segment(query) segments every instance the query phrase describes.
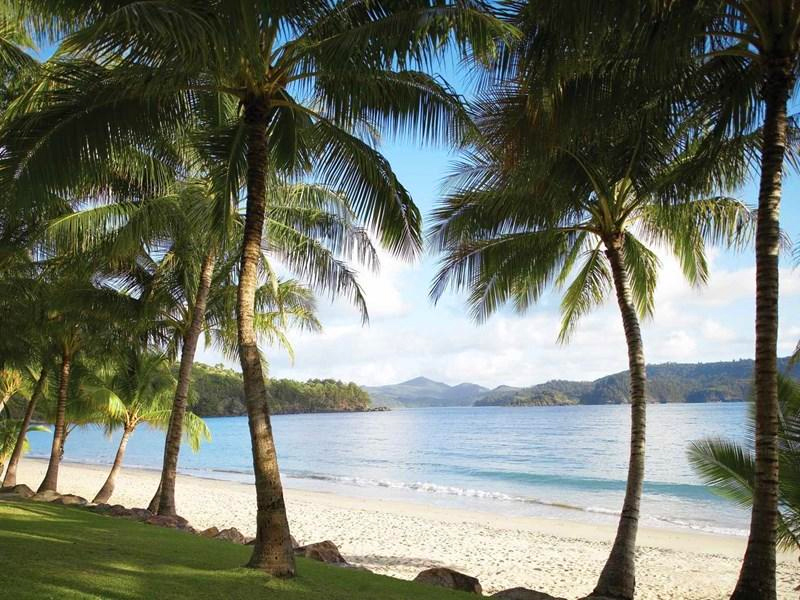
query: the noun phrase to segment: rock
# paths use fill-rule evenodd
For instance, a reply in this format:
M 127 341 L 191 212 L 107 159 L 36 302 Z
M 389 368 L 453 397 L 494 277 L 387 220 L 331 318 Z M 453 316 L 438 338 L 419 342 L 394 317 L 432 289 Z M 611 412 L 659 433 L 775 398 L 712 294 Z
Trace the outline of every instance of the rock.
M 491 598 L 497 598 L 505 600 L 566 600 L 563 598 L 555 597 L 545 593 L 536 591 L 521 587 L 510 588 L 496 593 L 491 596 Z
M 153 515 L 143 521 L 147 524 L 169 528 L 175 528 L 183 530 L 187 530 L 190 526 L 187 520 L 180 516 L 171 516 Z
M 468 592 L 480 595 L 482 594 L 482 588 L 477 578 L 472 577 L 448 568 L 438 567 L 423 571 L 417 575 L 414 581 L 420 583 L 442 587 Z
M 67 505 L 71 505 L 86 506 L 89 502 L 84 498 L 76 495 L 70 494 L 64 494 L 52 501 L 53 504 Z
M 109 516 L 116 517 L 129 517 L 132 515 L 132 511 L 121 505 L 117 504 L 111 506 L 106 512 Z
M 327 540 L 320 542 L 311 544 L 295 548 L 294 551 L 297 556 L 301 556 L 329 564 L 342 565 L 348 563 L 340 553 L 336 545 L 332 541 Z
M 0 493 L 5 494 L 14 494 L 22 498 L 30 498 L 34 496 L 35 492 L 31 488 L 24 484 L 18 484 L 18 485 L 0 488 Z
M 61 496 L 60 494 L 54 491 L 50 490 L 46 490 L 44 491 L 35 493 L 30 499 L 34 501 L 41 502 L 52 502 L 60 498 Z
M 204 537 L 212 538 L 218 535 L 220 532 L 218 528 L 214 526 L 211 527 L 206 529 L 200 532 L 199 535 L 203 536 Z
M 163 527 L 170 528 L 175 528 L 179 525 L 176 517 L 157 515 L 153 515 L 144 521 L 146 524 Z
M 136 520 L 145 521 L 154 515 L 153 513 L 147 509 L 143 508 L 133 508 L 127 509 L 131 514 L 127 515 Z
M 229 541 L 233 543 L 245 545 L 247 540 L 241 532 L 235 528 L 229 528 L 221 531 L 216 535 L 212 537 L 216 539 Z

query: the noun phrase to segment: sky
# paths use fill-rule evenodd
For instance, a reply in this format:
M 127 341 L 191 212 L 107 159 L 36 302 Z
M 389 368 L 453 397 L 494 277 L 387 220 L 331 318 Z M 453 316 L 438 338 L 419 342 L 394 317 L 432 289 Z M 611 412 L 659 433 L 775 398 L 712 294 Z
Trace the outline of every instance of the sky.
M 363 327 L 357 311 L 343 302 L 320 298 L 319 305 L 323 331 L 316 334 L 293 332 L 290 336 L 295 353 L 294 364 L 281 349 L 265 348 L 271 376 L 303 380 L 309 378 L 332 378 L 367 385 L 386 385 L 422 376 L 453 385 L 468 381 L 492 388 L 501 385 L 527 386 L 553 379 L 588 380 L 627 369 L 627 355 L 621 320 L 614 297 L 596 311 L 583 318 L 568 345 L 558 344 L 560 290 L 550 290 L 535 307 L 522 315 L 506 308 L 478 326 L 469 318 L 464 294 L 447 294 L 434 306 L 427 295 L 439 258 L 428 250 L 418 262 L 408 264 L 382 252 L 380 273 L 361 272 L 360 280 L 365 290 L 371 322 Z M 738 253 L 709 249 L 711 276 L 707 286 L 697 290 L 686 283 L 674 259 L 661 252 L 662 268 L 657 286 L 654 318 L 641 324 L 647 363 L 702 362 L 754 357 L 754 249 Z M 388 142 L 380 148 L 426 218 L 442 197 L 443 182 L 456 156 L 442 148 L 420 147 L 412 142 Z M 800 270 L 793 270 L 790 256 L 782 256 L 779 355 L 791 353 L 800 337 Z M 788 173 L 784 185 L 782 225 L 793 240 L 800 239 L 800 208 L 796 200 L 800 186 L 800 174 Z M 440 74 L 460 92 L 469 95 L 469 82 L 456 66 L 447 63 Z M 211 364 L 224 363 L 238 371 L 238 363 L 229 361 L 209 348 L 199 350 L 197 360 Z M 752 206 L 757 205 L 757 185 L 753 181 L 733 195 Z

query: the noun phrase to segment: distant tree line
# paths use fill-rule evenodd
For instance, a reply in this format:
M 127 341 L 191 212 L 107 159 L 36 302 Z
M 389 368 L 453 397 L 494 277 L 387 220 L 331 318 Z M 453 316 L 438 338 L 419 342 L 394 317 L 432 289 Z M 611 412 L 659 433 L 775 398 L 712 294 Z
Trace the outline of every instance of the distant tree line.
M 754 360 L 739 360 L 713 363 L 686 364 L 672 363 L 647 366 L 648 387 L 646 395 L 648 402 L 661 403 L 743 402 L 750 398 Z M 529 406 L 619 404 L 630 403 L 628 373 L 624 371 L 592 381 L 555 380 L 522 389 L 506 388 L 489 392 L 475 402 L 475 406 Z M 779 369 L 784 372 L 790 363 L 787 357 L 778 360 Z
M 346 383 L 331 379 L 313 379 L 303 382 L 286 379 L 271 379 L 266 383 L 271 412 L 275 414 L 328 412 L 352 412 L 369 410 L 371 406 L 368 394 L 354 383 Z M 211 366 L 199 363 L 194 365 L 191 381 L 193 400 L 193 411 L 202 416 L 237 416 L 247 414 L 241 373 L 236 372 L 221 365 Z

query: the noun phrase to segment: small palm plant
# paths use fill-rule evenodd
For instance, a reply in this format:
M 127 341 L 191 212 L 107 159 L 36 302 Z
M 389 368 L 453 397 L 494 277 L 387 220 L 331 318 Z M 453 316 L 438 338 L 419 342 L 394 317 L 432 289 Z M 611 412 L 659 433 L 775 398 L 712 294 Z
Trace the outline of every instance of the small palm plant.
M 82 385 L 83 392 L 107 408 L 95 416 L 96 420 L 104 424 L 108 433 L 121 429 L 122 433 L 116 455 L 110 472 L 105 482 L 92 501 L 96 503 L 106 503 L 113 493 L 116 479 L 121 469 L 128 441 L 138 426 L 143 423 L 165 430 L 169 420 L 176 381 L 170 370 L 170 361 L 164 353 L 130 349 L 118 360 L 97 370 L 93 375 L 85 378 Z M 184 416 L 183 430 L 185 438 L 193 450 L 197 451 L 202 440 L 210 441 L 210 432 L 202 419 L 188 410 Z
M 779 376 L 778 396 L 779 400 L 779 496 L 778 544 L 787 549 L 800 549 L 800 383 L 786 376 Z M 689 461 L 700 476 L 714 491 L 744 507 L 752 507 L 755 484 L 756 465 L 753 440 L 755 429 L 755 406 L 751 404 L 748 439 L 742 442 L 717 438 L 706 439 L 692 443 L 688 452 Z
M 16 450 L 18 443 L 20 428 L 23 424 L 22 420 L 5 418 L 0 420 L 0 474 L 2 474 L 4 464 Z M 25 429 L 24 433 L 21 437 L 21 445 L 19 445 L 19 450 L 20 454 L 26 453 L 29 449 L 29 444 L 27 438 L 27 433 L 36 431 L 41 432 L 50 432 L 48 427 L 40 425 L 27 425 Z
M 32 369 L 28 369 L 29 378 L 33 382 L 31 392 L 24 415 L 17 428 L 17 437 L 11 453 L 6 473 L 3 480 L 2 487 L 12 487 L 16 485 L 16 475 L 18 466 L 23 454 L 28 450 L 27 433 L 31 431 L 49 431 L 49 429 L 39 426 L 30 426 L 38 402 L 45 394 L 48 381 L 48 366 L 41 366 L 37 376 Z

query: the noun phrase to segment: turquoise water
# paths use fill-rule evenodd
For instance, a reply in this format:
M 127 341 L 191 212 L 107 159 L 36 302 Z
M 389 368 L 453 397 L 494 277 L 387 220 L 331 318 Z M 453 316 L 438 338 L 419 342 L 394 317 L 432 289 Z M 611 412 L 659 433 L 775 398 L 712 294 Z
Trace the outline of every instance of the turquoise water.
M 375 413 L 288 415 L 272 418 L 284 481 L 287 487 L 334 492 L 356 497 L 385 498 L 488 511 L 498 514 L 538 516 L 613 522 L 624 492 L 628 446 L 629 414 L 628 406 L 574 406 L 517 408 L 491 407 L 409 409 Z M 685 455 L 689 441 L 712 435 L 741 439 L 745 433 L 747 404 L 652 405 L 648 407 L 648 455 L 642 517 L 645 525 L 744 534 L 749 520 L 746 512 L 709 492 L 692 472 Z M 183 473 L 205 477 L 246 481 L 253 481 L 246 417 L 208 418 L 214 439 L 196 455 L 184 448 L 179 465 Z M 105 464 L 111 462 L 117 445 L 98 428 L 91 427 L 74 430 L 67 442 L 64 460 Z M 141 427 L 129 443 L 125 465 L 159 469 L 163 451 L 163 432 Z M 31 434 L 32 456 L 47 456 L 51 436 L 35 432 Z

